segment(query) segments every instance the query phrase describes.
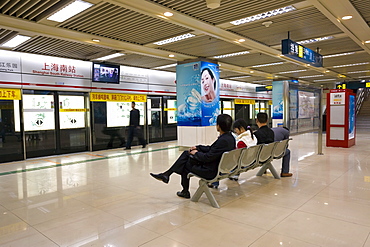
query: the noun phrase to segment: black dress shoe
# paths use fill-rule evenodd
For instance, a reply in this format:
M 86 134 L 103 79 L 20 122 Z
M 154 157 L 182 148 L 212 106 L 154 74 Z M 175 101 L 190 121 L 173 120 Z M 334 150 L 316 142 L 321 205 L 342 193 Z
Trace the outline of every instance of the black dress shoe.
M 144 148 L 146 147 L 146 144 L 145 144 L 141 147 Z
M 190 192 L 186 191 L 179 191 L 178 193 L 177 191 L 177 196 L 182 197 L 188 199 L 190 198 Z
M 165 175 L 162 173 L 156 174 L 150 173 L 150 175 L 154 178 L 163 182 L 167 184 L 169 181 L 169 177 Z

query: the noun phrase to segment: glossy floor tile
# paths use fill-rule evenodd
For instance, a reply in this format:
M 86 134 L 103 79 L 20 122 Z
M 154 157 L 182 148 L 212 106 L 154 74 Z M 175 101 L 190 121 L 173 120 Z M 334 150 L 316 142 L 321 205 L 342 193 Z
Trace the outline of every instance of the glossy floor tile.
M 324 142 L 323 155 L 318 155 L 318 137 L 316 132 L 293 136 L 289 146 L 291 153 L 291 171 L 294 177 L 275 179 L 269 172 L 261 177 L 256 177 L 257 169 L 241 174 L 238 181 L 222 180 L 219 188 L 212 191 L 221 208 L 212 208 L 204 194 L 197 203 L 177 197 L 176 192 L 181 190 L 180 177 L 174 173 L 167 185 L 148 176 L 150 172 L 164 172 L 181 153 L 175 141 L 151 144 L 146 148 L 134 147 L 129 151 L 114 149 L 57 156 L 0 164 L 0 246 L 99 246 L 114 247 L 125 246 L 162 247 L 235 246 L 268 247 L 272 246 L 327 247 L 347 246 L 370 247 L 370 139 L 370 133 L 362 132 L 357 134 L 356 145 L 350 148 L 326 148 Z M 198 180 L 192 177 L 190 188 L 191 194 L 197 190 Z M 278 172 L 281 168 L 281 159 L 272 163 Z

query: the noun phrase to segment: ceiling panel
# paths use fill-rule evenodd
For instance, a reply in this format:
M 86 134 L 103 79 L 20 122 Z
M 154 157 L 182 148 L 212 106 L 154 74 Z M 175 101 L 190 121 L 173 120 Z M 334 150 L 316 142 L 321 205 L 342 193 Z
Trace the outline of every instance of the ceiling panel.
M 61 27 L 87 33 L 110 38 L 142 45 L 165 39 L 186 33 L 192 31 L 192 30 L 163 21 L 153 17 L 147 16 L 113 4 L 103 3 L 87 9 L 83 14 L 78 15 L 78 18 L 73 18 L 62 23 Z
M 241 35 L 271 46 L 280 45 L 282 40 L 288 38 L 288 32 L 290 32 L 290 38 L 295 41 L 300 41 L 312 38 L 322 37 L 335 34 L 341 33 L 341 30 L 337 27 L 320 12 L 313 7 L 298 10 L 277 16 L 249 23 L 231 28 L 230 30 Z M 274 22 L 267 28 L 261 24 L 269 19 Z
M 45 55 L 63 57 L 68 58 L 81 59 L 83 60 L 88 59 L 91 57 L 97 57 L 101 54 L 113 54 L 114 50 L 104 48 L 93 45 L 82 44 L 77 42 L 67 41 L 58 39 L 39 36 L 33 38 L 12 50 L 16 51 L 25 52 Z
M 350 1 L 352 4 L 362 16 L 364 19 L 368 24 L 370 27 L 370 1 L 366 0 L 350 0 Z
M 301 70 L 306 69 L 305 67 L 301 66 L 291 63 L 289 63 L 285 62 L 284 64 L 280 65 L 268 66 L 256 68 L 254 69 L 268 73 L 276 73 L 280 72 L 289 71 Z
M 156 3 L 196 18 L 200 20 L 208 22 L 216 25 L 217 24 L 228 22 L 239 19 L 247 17 L 264 12 L 287 6 L 295 3 L 302 2 L 301 0 L 251 0 L 247 1 L 237 0 L 222 0 L 220 7 L 213 9 L 209 9 L 206 5 L 206 1 L 202 0 L 147 0 Z
M 193 37 L 185 40 L 180 41 L 165 45 L 159 46 L 158 48 L 163 50 L 175 52 L 184 54 L 192 56 L 203 57 L 210 57 L 218 55 L 222 55 L 237 52 L 249 50 L 239 46 L 235 44 L 235 45 L 216 38 L 204 35 L 204 36 Z
M 0 28 L 0 44 L 4 43 L 15 36 L 16 34 L 17 36 L 18 32 L 11 30 L 4 29 Z
M 124 56 L 118 57 L 114 59 L 108 61 L 124 65 L 133 66 L 144 68 L 151 68 L 165 65 L 169 64 L 169 60 L 163 59 L 147 56 L 136 54 L 129 54 Z
M 55 11 L 63 7 L 68 4 L 71 0 L 25 0 L 21 1 L 7 0 L 2 0 L 0 3 L 0 11 L 2 14 L 24 19 L 34 21 L 38 21 L 45 17 L 49 16 L 51 14 Z
M 223 62 L 238 66 L 245 67 L 249 67 L 253 65 L 258 65 L 262 64 L 278 62 L 282 62 L 282 60 L 278 58 L 273 57 L 260 53 L 251 53 L 253 54 L 248 54 L 237 56 L 219 59 L 221 63 Z

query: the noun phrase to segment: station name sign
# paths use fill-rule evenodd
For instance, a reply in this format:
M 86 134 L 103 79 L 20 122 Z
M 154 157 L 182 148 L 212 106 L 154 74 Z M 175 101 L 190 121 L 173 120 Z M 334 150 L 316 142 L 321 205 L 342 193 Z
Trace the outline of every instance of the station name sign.
M 318 53 L 299 44 L 289 39 L 284 39 L 286 40 L 282 40 L 282 54 L 286 56 L 294 59 L 298 61 L 306 63 L 316 67 L 323 67 L 323 56 Z

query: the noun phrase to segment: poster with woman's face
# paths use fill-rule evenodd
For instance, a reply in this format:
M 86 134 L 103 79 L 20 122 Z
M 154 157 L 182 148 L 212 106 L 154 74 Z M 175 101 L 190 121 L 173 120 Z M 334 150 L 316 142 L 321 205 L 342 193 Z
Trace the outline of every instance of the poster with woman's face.
M 201 90 L 202 114 L 202 126 L 211 126 L 216 125 L 216 121 L 217 117 L 220 113 L 219 91 L 219 68 L 217 64 L 205 62 L 201 62 L 201 74 L 200 78 Z

